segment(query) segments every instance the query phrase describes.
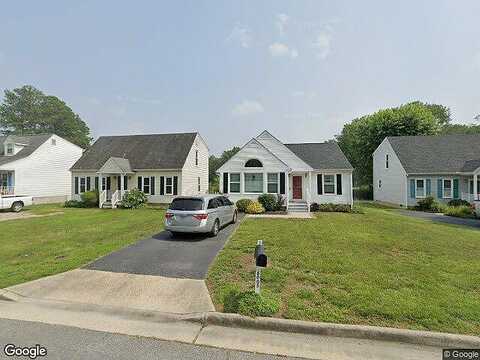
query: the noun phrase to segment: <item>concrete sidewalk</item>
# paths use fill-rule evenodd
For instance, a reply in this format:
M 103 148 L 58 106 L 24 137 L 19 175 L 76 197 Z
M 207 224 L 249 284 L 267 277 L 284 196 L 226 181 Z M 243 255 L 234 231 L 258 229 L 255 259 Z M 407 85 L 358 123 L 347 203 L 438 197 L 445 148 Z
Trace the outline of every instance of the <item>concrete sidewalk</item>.
M 204 280 L 170 278 L 158 276 L 141 275 L 90 270 L 77 269 L 10 287 L 6 290 L 27 298 L 63 301 L 109 306 L 130 307 L 136 309 L 159 311 L 170 313 L 190 313 L 210 311 L 215 311 Z
M 408 344 L 398 342 L 380 341 L 295 333 L 289 333 L 210 325 L 204 326 L 197 320 L 191 321 L 194 315 L 181 317 L 157 312 L 149 312 L 131 309 L 64 302 L 18 298 L 17 301 L 0 301 L 0 318 L 69 326 L 98 331 L 154 338 L 251 352 L 308 358 L 315 359 L 356 360 L 415 359 L 441 359 L 441 348 Z

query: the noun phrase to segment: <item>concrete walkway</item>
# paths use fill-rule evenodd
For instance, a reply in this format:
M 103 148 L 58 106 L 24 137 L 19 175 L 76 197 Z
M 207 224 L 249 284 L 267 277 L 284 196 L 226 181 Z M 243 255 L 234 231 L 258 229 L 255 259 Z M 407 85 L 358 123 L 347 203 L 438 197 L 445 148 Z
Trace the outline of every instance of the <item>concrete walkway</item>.
M 15 301 L 0 301 L 0 318 L 7 319 L 29 321 L 68 326 L 110 333 L 122 334 L 188 343 L 250 352 L 281 355 L 315 359 L 355 360 L 377 360 L 391 359 L 395 360 L 414 359 L 432 360 L 441 358 L 441 348 L 396 342 L 368 340 L 318 335 L 260 330 L 210 325 L 204 326 L 200 323 L 162 313 L 140 311 L 115 307 L 110 307 L 20 298 Z
M 205 284 L 202 280 L 168 278 L 159 276 L 140 275 L 78 269 L 10 287 L 6 290 L 23 297 L 37 299 L 61 301 L 88 304 L 114 306 L 173 313 L 191 313 L 209 311 L 213 311 L 214 307 Z
M 421 211 L 416 211 L 410 210 L 400 209 L 395 211 L 401 214 L 412 217 L 419 218 L 432 221 L 433 222 L 448 224 L 458 225 L 473 228 L 480 230 L 480 219 L 473 219 L 461 218 L 449 216 L 444 215 L 444 214 L 423 212 Z

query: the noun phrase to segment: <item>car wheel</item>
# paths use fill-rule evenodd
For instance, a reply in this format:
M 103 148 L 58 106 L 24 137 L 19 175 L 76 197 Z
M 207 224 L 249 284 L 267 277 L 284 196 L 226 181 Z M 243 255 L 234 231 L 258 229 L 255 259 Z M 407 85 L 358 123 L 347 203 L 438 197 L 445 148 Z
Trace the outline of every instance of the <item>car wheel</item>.
M 232 222 L 234 225 L 237 221 L 238 216 L 237 211 L 235 211 L 233 217 Z
M 24 204 L 22 202 L 18 201 L 18 202 L 13 203 L 11 209 L 14 212 L 20 212 L 23 208 Z
M 214 224 L 210 233 L 211 236 L 214 237 L 218 235 L 219 231 L 219 227 L 220 227 L 218 218 L 217 220 L 215 220 Z
M 178 233 L 176 232 L 170 231 L 171 237 L 173 238 L 178 237 Z

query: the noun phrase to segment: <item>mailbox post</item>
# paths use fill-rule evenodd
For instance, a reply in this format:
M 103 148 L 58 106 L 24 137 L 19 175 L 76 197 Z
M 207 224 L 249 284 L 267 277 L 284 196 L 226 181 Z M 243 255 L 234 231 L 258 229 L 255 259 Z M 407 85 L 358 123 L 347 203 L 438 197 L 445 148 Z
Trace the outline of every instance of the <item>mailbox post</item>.
M 261 276 L 261 269 L 266 267 L 267 265 L 267 257 L 264 251 L 264 247 L 263 242 L 262 240 L 258 240 L 255 248 L 254 257 L 256 267 L 255 278 L 255 293 L 260 294 Z

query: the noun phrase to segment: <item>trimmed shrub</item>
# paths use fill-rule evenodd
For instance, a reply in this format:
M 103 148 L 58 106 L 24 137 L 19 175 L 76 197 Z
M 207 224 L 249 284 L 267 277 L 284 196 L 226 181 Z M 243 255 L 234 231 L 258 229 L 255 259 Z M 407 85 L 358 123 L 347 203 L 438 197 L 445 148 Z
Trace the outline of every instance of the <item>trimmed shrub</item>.
M 326 203 L 322 204 L 312 203 L 310 206 L 310 211 L 315 212 L 319 211 L 322 212 L 341 212 L 348 213 L 352 212 L 351 206 L 346 204 L 340 204 Z
M 257 201 L 251 201 L 253 202 L 249 203 L 245 210 L 246 213 L 249 214 L 260 214 L 265 212 L 265 210 L 263 206 Z
M 277 202 L 276 206 L 277 210 L 286 210 L 285 201 L 285 197 L 283 195 L 279 194 L 277 196 Z
M 466 206 L 462 205 L 464 206 L 449 206 L 445 208 L 444 213 L 445 215 L 464 218 L 473 218 L 475 217 L 475 213 L 471 206 Z
M 238 210 L 238 211 L 242 212 L 246 212 L 246 209 L 249 204 L 253 202 L 251 199 L 241 199 L 236 202 L 236 206 Z
M 147 195 L 143 192 L 137 189 L 132 189 L 125 194 L 123 199 L 120 204 L 121 209 L 122 208 L 131 209 L 135 209 L 143 207 L 146 204 L 147 200 Z
M 276 195 L 264 193 L 258 197 L 258 202 L 263 206 L 266 211 L 276 211 L 277 209 L 277 198 L 274 196 Z
M 99 196 L 98 191 L 94 190 L 92 191 L 88 191 L 81 194 L 81 198 L 84 205 L 84 206 L 89 208 L 92 207 L 98 207 L 99 201 Z
M 437 201 L 434 197 L 430 196 L 428 196 L 423 199 L 419 200 L 414 208 L 416 210 L 430 212 L 438 213 L 439 212 L 443 212 L 446 206 L 443 204 Z
M 84 208 L 85 206 L 85 205 L 82 201 L 74 200 L 69 200 L 65 202 L 64 205 L 65 208 Z
M 224 299 L 224 312 L 238 313 L 246 316 L 255 317 L 259 316 L 268 317 L 273 315 L 279 311 L 279 303 L 278 299 L 264 292 L 260 295 L 252 291 L 239 292 L 238 290 L 233 290 L 227 294 Z
M 468 201 L 461 199 L 453 199 L 448 202 L 448 206 L 454 207 L 461 206 L 470 206 L 470 203 Z

